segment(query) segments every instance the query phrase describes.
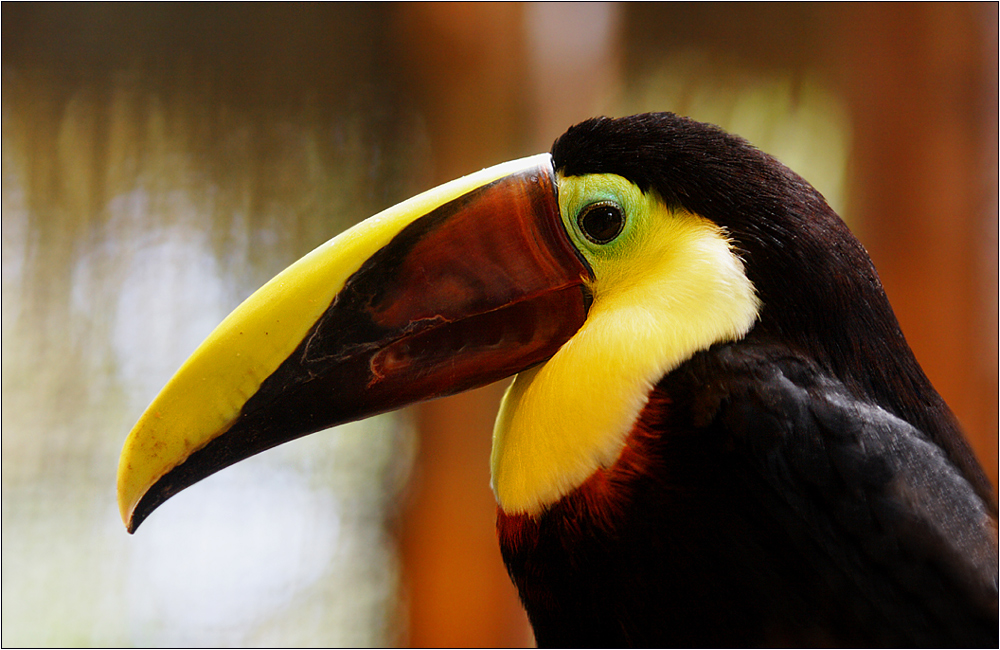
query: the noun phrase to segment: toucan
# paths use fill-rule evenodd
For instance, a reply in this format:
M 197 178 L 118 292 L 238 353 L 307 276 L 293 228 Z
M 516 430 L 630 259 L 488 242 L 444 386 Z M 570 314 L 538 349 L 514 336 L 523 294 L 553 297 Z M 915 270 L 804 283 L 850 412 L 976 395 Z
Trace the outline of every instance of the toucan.
M 170 496 L 230 464 L 289 440 L 332 426 L 513 376 L 496 419 L 490 463 L 501 552 L 540 646 L 991 646 L 998 645 L 997 504 L 990 484 L 948 407 L 926 377 L 906 342 L 865 248 L 810 183 L 746 141 L 713 126 L 666 112 L 583 121 L 558 138 L 549 153 L 500 164 L 437 187 L 363 221 L 306 255 L 254 293 L 217 327 L 161 391 L 127 437 L 117 472 L 122 519 L 130 533 Z

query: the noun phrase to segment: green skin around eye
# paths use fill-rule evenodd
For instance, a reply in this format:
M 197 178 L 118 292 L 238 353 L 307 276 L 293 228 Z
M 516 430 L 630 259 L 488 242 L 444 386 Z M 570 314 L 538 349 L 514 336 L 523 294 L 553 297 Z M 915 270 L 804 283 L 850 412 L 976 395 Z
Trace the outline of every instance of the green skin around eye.
M 652 197 L 643 194 L 638 187 L 624 178 L 613 174 L 594 174 L 585 176 L 559 177 L 559 200 L 564 222 L 573 242 L 597 273 L 601 261 L 621 257 L 638 243 L 646 229 Z M 625 220 L 624 228 L 612 241 L 602 244 L 591 241 L 580 229 L 579 220 L 582 212 L 590 206 L 602 202 L 612 203 L 621 207 Z

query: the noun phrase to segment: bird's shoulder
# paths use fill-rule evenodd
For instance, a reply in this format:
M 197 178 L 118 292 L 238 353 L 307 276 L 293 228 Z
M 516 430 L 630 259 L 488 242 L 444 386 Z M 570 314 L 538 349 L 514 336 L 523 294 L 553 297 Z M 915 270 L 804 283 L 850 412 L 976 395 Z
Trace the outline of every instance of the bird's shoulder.
M 696 356 L 662 381 L 655 392 L 665 397 L 675 423 L 679 417 L 699 431 L 699 435 L 754 472 L 769 489 L 769 502 L 779 502 L 847 572 L 874 567 L 891 575 L 891 582 L 921 598 L 938 586 L 942 611 L 960 607 L 992 617 L 994 630 L 997 614 L 997 523 L 988 506 L 942 448 L 920 429 L 863 395 L 859 395 L 805 357 L 781 347 L 721 345 Z M 958 591 L 964 596 L 960 605 L 954 598 Z M 857 543 L 844 546 L 844 535 Z

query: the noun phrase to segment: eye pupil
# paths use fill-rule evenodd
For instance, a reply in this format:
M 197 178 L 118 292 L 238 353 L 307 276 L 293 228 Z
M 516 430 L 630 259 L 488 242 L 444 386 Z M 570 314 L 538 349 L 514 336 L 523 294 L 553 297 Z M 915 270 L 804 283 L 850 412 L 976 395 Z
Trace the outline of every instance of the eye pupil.
M 579 215 L 578 222 L 580 229 L 589 240 L 598 244 L 606 244 L 617 238 L 624 228 L 625 218 L 621 207 L 612 202 L 600 202 L 586 207 Z

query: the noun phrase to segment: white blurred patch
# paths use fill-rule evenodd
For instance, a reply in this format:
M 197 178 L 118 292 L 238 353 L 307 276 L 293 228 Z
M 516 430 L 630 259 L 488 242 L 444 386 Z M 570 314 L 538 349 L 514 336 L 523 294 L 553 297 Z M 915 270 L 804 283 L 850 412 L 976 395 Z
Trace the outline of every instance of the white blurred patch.
M 309 489 L 301 472 L 291 468 L 275 467 L 267 458 L 257 457 L 221 472 L 171 500 L 155 512 L 131 540 L 128 601 L 136 642 L 172 645 L 213 645 L 213 639 L 229 640 L 282 610 L 295 596 L 323 575 L 338 544 L 340 525 L 335 501 L 327 491 Z M 142 638 L 151 631 L 154 637 Z

